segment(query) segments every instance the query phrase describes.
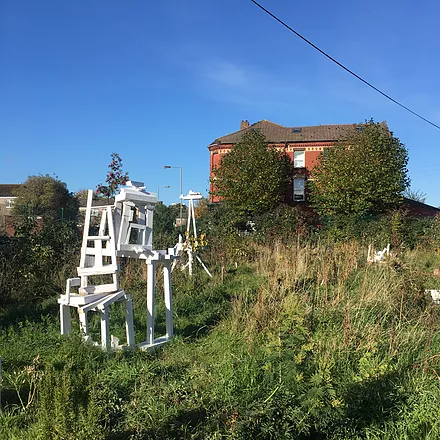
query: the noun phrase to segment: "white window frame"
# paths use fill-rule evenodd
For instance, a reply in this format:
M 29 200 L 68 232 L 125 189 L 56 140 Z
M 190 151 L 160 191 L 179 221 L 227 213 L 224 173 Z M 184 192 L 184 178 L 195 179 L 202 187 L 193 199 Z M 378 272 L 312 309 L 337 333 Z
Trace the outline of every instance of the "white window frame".
M 305 177 L 303 176 L 295 176 L 293 180 L 293 200 L 294 202 L 298 202 L 305 201 Z M 302 185 L 296 185 L 296 183 L 300 183 L 298 182 L 302 182 Z
M 294 150 L 293 163 L 294 161 L 294 168 L 304 168 L 305 166 L 305 150 Z M 299 157 L 295 157 L 299 155 L 301 157 L 297 158 Z M 298 153 L 303 153 L 301 154 Z
M 6 209 L 10 209 L 13 208 L 14 200 L 15 199 L 6 199 L 5 204 Z

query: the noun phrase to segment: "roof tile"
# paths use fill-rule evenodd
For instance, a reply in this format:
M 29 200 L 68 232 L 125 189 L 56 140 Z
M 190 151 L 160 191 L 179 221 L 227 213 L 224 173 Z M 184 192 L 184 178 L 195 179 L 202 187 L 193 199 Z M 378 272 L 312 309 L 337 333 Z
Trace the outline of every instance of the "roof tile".
M 335 141 L 345 136 L 355 128 L 357 124 L 322 125 L 317 126 L 289 127 L 285 127 L 267 120 L 263 120 L 249 126 L 249 128 L 237 131 L 233 133 L 217 138 L 212 144 L 224 144 L 237 143 L 246 132 L 257 129 L 265 136 L 268 142 L 291 142 L 330 141 Z
M 0 197 L 15 197 L 14 191 L 19 188 L 22 184 L 0 184 Z

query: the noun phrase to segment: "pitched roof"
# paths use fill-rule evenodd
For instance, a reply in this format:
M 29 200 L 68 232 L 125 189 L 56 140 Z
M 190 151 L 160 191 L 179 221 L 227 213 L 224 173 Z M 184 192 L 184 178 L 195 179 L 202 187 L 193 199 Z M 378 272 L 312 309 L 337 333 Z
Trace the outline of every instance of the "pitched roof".
M 403 204 L 411 210 L 415 211 L 417 213 L 427 215 L 432 215 L 432 216 L 440 214 L 440 208 L 438 208 L 428 204 L 404 197 L 404 202 Z
M 19 188 L 22 184 L 0 184 L 0 197 L 15 197 L 14 191 Z
M 264 135 L 268 142 L 281 142 L 336 141 L 353 130 L 356 124 L 323 125 L 315 126 L 291 127 L 285 127 L 266 120 L 264 120 L 253 124 L 247 128 L 218 138 L 211 144 L 224 144 L 237 143 L 247 131 L 257 129 Z

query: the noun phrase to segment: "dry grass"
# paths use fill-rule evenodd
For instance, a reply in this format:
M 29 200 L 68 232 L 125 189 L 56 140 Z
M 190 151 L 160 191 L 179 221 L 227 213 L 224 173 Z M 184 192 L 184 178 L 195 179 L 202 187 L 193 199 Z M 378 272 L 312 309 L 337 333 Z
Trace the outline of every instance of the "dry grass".
M 423 274 L 411 263 L 418 260 L 413 250 L 409 258 L 392 259 L 386 264 L 376 265 L 366 264 L 367 250 L 353 241 L 340 244 L 311 246 L 295 244 L 290 247 L 277 243 L 270 247 L 256 245 L 253 249 L 255 270 L 264 280 L 255 295 L 245 289 L 236 294 L 233 301 L 232 320 L 234 329 L 242 329 L 248 337 L 254 338 L 279 327 L 286 314 L 293 313 L 303 314 L 311 330 L 318 329 L 325 334 L 322 350 L 334 351 L 367 351 L 376 349 L 377 345 L 387 346 L 386 351 L 391 357 L 406 347 L 419 345 L 429 338 L 438 322 L 438 313 L 423 294 Z

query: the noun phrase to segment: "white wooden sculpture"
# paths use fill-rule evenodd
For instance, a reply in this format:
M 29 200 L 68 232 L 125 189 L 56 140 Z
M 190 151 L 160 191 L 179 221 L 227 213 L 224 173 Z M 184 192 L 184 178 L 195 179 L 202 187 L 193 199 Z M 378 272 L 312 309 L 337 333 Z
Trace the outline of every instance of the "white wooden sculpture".
M 432 289 L 428 289 L 424 291 L 426 292 L 425 293 L 430 295 L 433 303 L 436 305 L 440 305 L 440 290 Z
M 390 244 L 388 244 L 387 247 L 382 250 L 376 252 L 370 244 L 368 248 L 367 261 L 369 263 L 381 263 L 385 262 L 386 257 L 389 257 L 390 249 Z
M 207 274 L 211 277 L 212 276 L 208 269 L 201 259 L 197 252 L 197 248 L 200 244 L 198 238 L 194 208 L 194 201 L 203 199 L 201 193 L 190 190 L 186 196 L 182 195 L 179 198 L 188 202 L 188 210 L 187 227 L 184 242 L 180 234 L 179 241 L 176 246 L 177 253 L 181 255 L 186 254 L 186 263 L 182 264 L 182 270 L 188 269 L 190 277 L 193 273 L 194 258 L 199 262 Z
M 148 348 L 160 345 L 172 338 L 173 334 L 172 307 L 171 262 L 176 256 L 174 248 L 158 251 L 152 249 L 154 204 L 157 202 L 156 195 L 146 192 L 142 182 L 129 182 L 116 197 L 114 206 L 92 207 L 93 192 L 89 189 L 81 253 L 80 265 L 77 269 L 78 277 L 67 280 L 66 293 L 60 297 L 61 333 L 66 334 L 71 332 L 71 307 L 77 308 L 81 329 L 86 339 L 90 339 L 88 329 L 87 312 L 94 311 L 101 313 L 101 348 L 119 348 L 117 339 L 110 335 L 109 326 L 109 306 L 122 300 L 125 304 L 127 346 L 131 347 L 135 346 L 133 323 L 132 297 L 119 288 L 117 257 L 135 258 L 145 260 L 148 265 L 147 278 L 147 340 L 137 345 L 141 348 Z M 163 265 L 164 279 L 164 291 L 166 311 L 166 335 L 155 339 L 154 324 L 155 269 L 158 264 Z M 101 215 L 98 234 L 94 235 L 91 220 L 92 212 L 98 210 Z M 71 292 L 74 287 L 78 288 L 78 292 Z M 98 277 L 99 282 L 93 281 Z

